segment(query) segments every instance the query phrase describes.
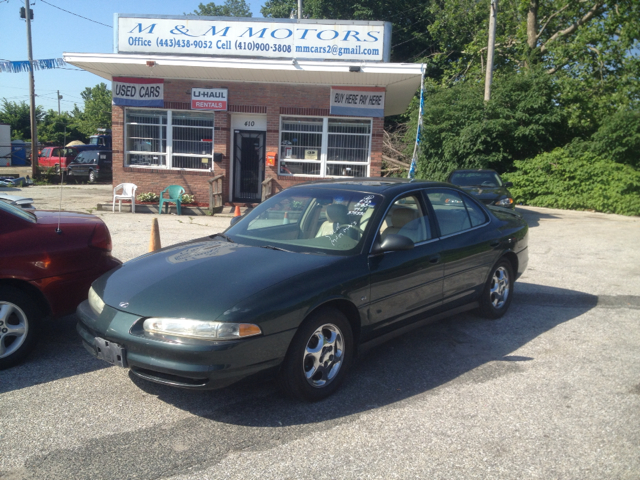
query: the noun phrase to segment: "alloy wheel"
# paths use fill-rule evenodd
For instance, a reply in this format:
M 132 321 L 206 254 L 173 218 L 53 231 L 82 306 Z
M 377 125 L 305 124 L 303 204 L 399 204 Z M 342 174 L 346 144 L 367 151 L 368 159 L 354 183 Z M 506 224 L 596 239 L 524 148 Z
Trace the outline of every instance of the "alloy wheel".
M 490 297 L 490 301 L 494 308 L 499 309 L 503 307 L 509 296 L 510 292 L 510 285 L 509 274 L 507 270 L 504 266 L 500 266 L 495 270 L 491 280 L 491 284 L 489 293 Z
M 0 358 L 8 357 L 17 351 L 23 344 L 26 341 L 29 328 L 27 316 L 21 308 L 10 302 L 0 302 Z
M 342 366 L 344 359 L 344 338 L 340 329 L 335 324 L 324 324 L 315 330 L 307 342 L 304 352 L 303 364 L 304 374 L 309 384 L 317 389 L 325 386 L 332 382 L 336 377 Z

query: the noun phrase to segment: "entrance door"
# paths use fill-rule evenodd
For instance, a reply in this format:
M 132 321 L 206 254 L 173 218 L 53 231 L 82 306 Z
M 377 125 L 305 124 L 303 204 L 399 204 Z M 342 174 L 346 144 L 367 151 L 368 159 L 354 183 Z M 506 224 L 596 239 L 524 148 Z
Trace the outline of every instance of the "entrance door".
M 234 130 L 234 174 L 233 202 L 257 203 L 261 201 L 261 188 L 264 178 L 265 148 L 266 132 L 242 130 Z

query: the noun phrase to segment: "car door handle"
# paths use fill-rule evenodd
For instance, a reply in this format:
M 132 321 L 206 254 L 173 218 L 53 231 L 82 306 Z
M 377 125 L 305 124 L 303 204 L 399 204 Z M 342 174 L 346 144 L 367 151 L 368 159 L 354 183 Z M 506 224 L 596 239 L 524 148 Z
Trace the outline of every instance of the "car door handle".
M 499 240 L 493 240 L 490 244 L 490 246 L 494 248 L 499 246 L 501 243 L 501 241 Z
M 442 256 L 438 255 L 434 255 L 429 258 L 429 263 L 434 264 L 440 263 L 439 262 Z

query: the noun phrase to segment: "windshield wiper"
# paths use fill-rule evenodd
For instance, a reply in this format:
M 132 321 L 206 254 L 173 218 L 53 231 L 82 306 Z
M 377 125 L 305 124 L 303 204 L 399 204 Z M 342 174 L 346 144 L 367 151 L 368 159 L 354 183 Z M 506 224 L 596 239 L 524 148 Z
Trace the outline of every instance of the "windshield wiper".
M 295 252 L 271 245 L 262 245 L 264 246 L 260 246 L 260 248 L 264 248 L 281 251 L 290 253 L 294 253 Z
M 220 233 L 217 233 L 212 235 L 211 234 L 210 238 L 213 238 L 217 236 L 224 238 L 227 242 L 231 243 L 235 243 L 234 242 L 231 238 L 224 234 Z

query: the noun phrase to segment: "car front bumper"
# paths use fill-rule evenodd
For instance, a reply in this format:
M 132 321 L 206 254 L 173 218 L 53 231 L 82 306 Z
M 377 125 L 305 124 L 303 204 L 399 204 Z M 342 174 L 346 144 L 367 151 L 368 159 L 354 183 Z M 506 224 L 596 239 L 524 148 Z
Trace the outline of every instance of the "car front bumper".
M 224 387 L 250 377 L 267 377 L 274 374 L 283 360 L 296 329 L 265 336 L 258 336 L 236 341 L 209 341 L 167 336 L 155 336 L 141 330 L 142 317 L 105 306 L 103 311 L 99 316 L 90 307 L 87 300 L 79 305 L 76 313 L 80 320 L 76 326 L 86 349 L 93 355 L 117 365 L 129 368 L 133 374 L 153 382 L 189 389 L 212 389 Z M 104 341 L 109 344 L 108 351 L 104 352 Z M 97 351 L 102 346 L 103 352 Z

